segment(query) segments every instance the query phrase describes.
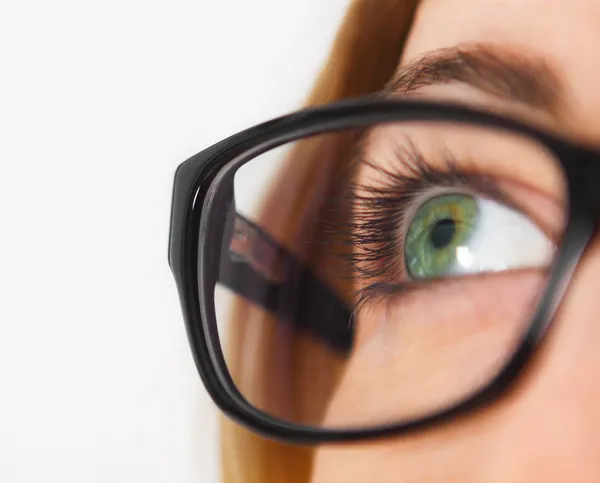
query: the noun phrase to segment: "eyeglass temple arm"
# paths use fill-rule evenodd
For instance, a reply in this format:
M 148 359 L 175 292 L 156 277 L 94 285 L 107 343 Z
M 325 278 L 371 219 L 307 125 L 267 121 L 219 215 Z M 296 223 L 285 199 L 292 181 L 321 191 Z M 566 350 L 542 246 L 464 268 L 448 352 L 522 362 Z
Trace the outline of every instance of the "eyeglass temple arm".
M 346 354 L 351 350 L 353 339 L 353 330 L 351 324 L 351 311 L 344 302 L 316 277 L 309 267 L 303 264 L 289 251 L 279 245 L 262 229 L 235 211 L 231 211 L 225 234 L 221 260 L 219 282 L 237 294 L 264 308 L 283 322 L 291 323 L 293 329 L 308 332 L 333 348 Z

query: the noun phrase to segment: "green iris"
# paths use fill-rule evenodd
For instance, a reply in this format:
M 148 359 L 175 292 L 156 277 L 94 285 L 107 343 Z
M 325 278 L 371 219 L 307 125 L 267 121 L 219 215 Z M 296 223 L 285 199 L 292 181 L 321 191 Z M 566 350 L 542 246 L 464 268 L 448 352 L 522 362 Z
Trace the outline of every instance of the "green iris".
M 432 198 L 419 207 L 413 218 L 406 234 L 404 250 L 405 264 L 408 274 L 412 278 L 425 278 L 438 277 L 450 274 L 456 263 L 456 248 L 467 243 L 471 237 L 477 225 L 478 209 L 477 202 L 472 196 L 460 194 L 448 194 Z

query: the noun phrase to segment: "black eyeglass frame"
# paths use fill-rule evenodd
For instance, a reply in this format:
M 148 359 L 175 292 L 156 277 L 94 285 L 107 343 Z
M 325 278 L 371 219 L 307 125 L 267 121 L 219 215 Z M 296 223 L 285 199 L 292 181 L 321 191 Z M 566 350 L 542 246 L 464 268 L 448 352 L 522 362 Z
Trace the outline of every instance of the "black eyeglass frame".
M 512 119 L 456 104 L 401 99 L 397 100 L 367 97 L 304 110 L 269 121 L 236 134 L 196 154 L 180 165 L 175 173 L 169 243 L 169 263 L 177 285 L 188 337 L 197 369 L 208 392 L 215 403 L 228 417 L 258 434 L 291 443 L 304 444 L 352 442 L 400 435 L 430 427 L 472 412 L 490 404 L 506 392 L 526 366 L 549 328 L 574 271 L 595 231 L 600 205 L 600 151 L 577 145 L 536 128 Z M 561 165 L 565 174 L 568 195 L 566 227 L 554 263 L 550 268 L 547 287 L 522 341 L 510 360 L 493 380 L 472 395 L 452 406 L 418 419 L 373 427 L 345 429 L 325 429 L 294 424 L 279 420 L 252 406 L 237 390 L 230 376 L 221 352 L 218 338 L 213 293 L 218 274 L 200 278 L 198 273 L 212 273 L 217 269 L 214 250 L 220 250 L 222 240 L 211 236 L 211 227 L 222 222 L 223 212 L 213 208 L 220 202 L 211 188 L 218 176 L 234 163 L 238 164 L 285 143 L 320 133 L 398 121 L 429 121 L 452 122 L 496 128 L 530 137 L 545 146 Z

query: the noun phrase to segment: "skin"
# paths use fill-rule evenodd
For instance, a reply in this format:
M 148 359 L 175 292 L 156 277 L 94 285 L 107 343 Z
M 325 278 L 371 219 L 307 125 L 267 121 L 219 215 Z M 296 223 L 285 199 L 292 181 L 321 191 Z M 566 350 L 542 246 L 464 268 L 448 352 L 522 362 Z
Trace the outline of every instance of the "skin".
M 597 322 L 600 309 L 597 288 L 600 283 L 600 248 L 594 240 L 576 273 L 551 331 L 526 373 L 510 393 L 493 405 L 480 412 L 421 433 L 384 441 L 342 446 L 326 445 L 318 448 L 312 483 L 339 482 L 532 482 L 597 481 L 600 474 L 600 357 L 600 326 Z M 434 98 L 452 99 L 472 105 L 489 107 L 542 125 L 583 142 L 600 145 L 600 59 L 593 46 L 600 45 L 600 3 L 594 0 L 426 0 L 420 6 L 401 63 L 406 63 L 433 50 L 475 43 L 486 43 L 541 58 L 560 73 L 564 91 L 561 97 L 565 108 L 552 115 L 490 97 L 465 86 L 452 84 L 423 89 L 418 95 Z M 394 357 L 379 344 L 396 336 L 385 322 L 384 308 L 364 316 L 370 323 L 359 327 L 363 357 L 360 366 L 352 361 L 330 408 L 328 422 L 335 425 L 335 418 L 348 419 L 385 410 L 379 397 L 365 398 L 365 394 L 386 390 L 388 395 L 397 378 L 378 375 L 376 357 Z M 463 309 L 497 314 L 489 319 L 489 333 L 497 337 L 498 320 L 511 315 L 497 310 L 497 300 L 491 298 L 487 307 L 467 307 Z M 420 312 L 421 295 L 417 294 L 404 307 L 388 309 Z M 511 289 L 496 278 L 494 294 Z M 528 285 L 531 274 L 521 274 L 518 283 Z M 441 297 L 449 297 L 456 288 L 442 288 Z M 541 172 L 537 178 L 540 185 L 549 185 Z M 360 410 L 348 403 L 360 397 Z M 515 188 L 536 191 L 539 186 L 524 187 Z

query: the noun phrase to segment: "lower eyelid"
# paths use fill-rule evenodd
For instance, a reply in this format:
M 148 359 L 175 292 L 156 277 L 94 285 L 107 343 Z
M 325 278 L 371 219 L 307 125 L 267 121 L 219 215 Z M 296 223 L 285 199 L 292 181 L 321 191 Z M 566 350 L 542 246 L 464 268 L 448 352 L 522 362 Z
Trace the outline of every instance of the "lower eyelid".
M 407 341 L 412 336 L 430 334 L 428 343 L 445 344 L 462 336 L 485 330 L 500 323 L 512 334 L 521 334 L 533 315 L 533 311 L 543 291 L 547 271 L 535 269 L 525 269 L 503 272 L 489 273 L 472 276 L 463 276 L 397 285 L 396 293 L 380 296 L 371 308 L 371 302 L 366 302 L 365 308 L 357 314 L 357 346 L 375 337 L 384 337 L 388 340 Z M 399 341 L 398 351 L 403 347 Z

